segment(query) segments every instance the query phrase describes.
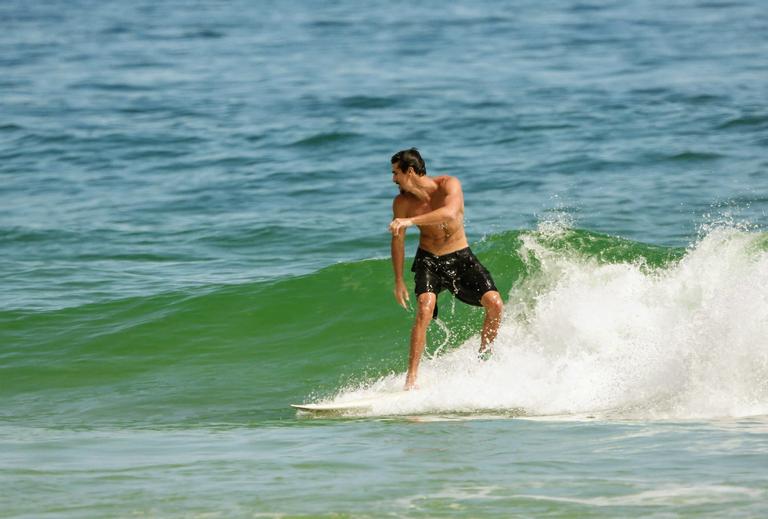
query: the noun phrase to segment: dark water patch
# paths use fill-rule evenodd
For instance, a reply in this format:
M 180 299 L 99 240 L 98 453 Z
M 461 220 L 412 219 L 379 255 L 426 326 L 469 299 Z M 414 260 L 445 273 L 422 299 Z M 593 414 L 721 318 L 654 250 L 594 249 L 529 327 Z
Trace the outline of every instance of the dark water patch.
M 223 32 L 212 29 L 201 29 L 199 30 L 185 32 L 182 36 L 183 38 L 196 39 L 220 39 L 227 35 Z
M 605 110 L 605 112 L 623 112 L 631 110 L 636 108 L 630 104 L 622 102 L 610 101 L 605 103 L 601 103 L 599 106 L 600 108 Z
M 111 64 L 110 68 L 117 70 L 133 70 L 156 69 L 167 69 L 171 68 L 175 65 L 170 62 L 135 60 Z
M 712 104 L 721 104 L 729 101 L 729 97 L 724 95 L 708 94 L 692 94 L 674 93 L 666 97 L 667 101 L 675 103 L 682 103 L 697 106 Z
M 308 23 L 307 22 L 307 26 L 311 28 L 326 29 L 337 29 L 344 28 L 352 26 L 352 23 L 344 20 L 336 19 L 325 19 L 323 20 L 315 20 Z
M 182 29 L 178 26 L 169 26 L 158 29 L 159 26 L 147 31 L 143 31 L 140 35 L 142 39 L 153 41 L 206 40 L 216 40 L 225 38 L 227 34 L 226 31 L 210 28 L 202 28 Z
M 24 51 L 23 55 L 11 56 L 0 56 L 0 67 L 5 67 L 9 68 L 18 67 L 23 67 L 32 64 L 34 64 L 43 59 L 50 56 L 50 52 L 46 51 Z
M 484 109 L 495 110 L 505 108 L 509 108 L 509 103 L 503 101 L 493 100 L 482 100 L 484 101 L 470 102 L 465 104 L 466 109 L 486 110 Z
M 607 6 L 593 3 L 580 3 L 576 3 L 569 8 L 569 11 L 576 13 L 592 13 L 605 10 Z
M 684 151 L 678 153 L 666 155 L 658 155 L 656 160 L 662 161 L 683 162 L 699 162 L 710 161 L 720 159 L 726 156 L 718 153 L 710 152 Z
M 491 175 L 485 176 L 480 176 L 472 179 L 468 179 L 465 183 L 473 195 L 482 196 L 483 192 L 490 198 L 494 198 L 503 192 L 513 192 L 518 196 L 523 193 L 528 192 L 535 192 L 546 185 L 545 179 L 526 173 L 522 175 L 509 172 L 506 178 L 502 179 L 498 176 Z M 520 178 L 523 176 L 527 178 Z
M 450 130 L 476 128 L 497 128 L 497 127 L 509 124 L 511 128 L 511 123 L 497 117 L 485 116 L 472 116 L 456 117 L 452 117 L 438 122 L 441 128 Z
M 362 137 L 360 134 L 349 132 L 329 132 L 325 133 L 319 133 L 303 139 L 296 141 L 292 144 L 293 146 L 308 147 L 321 147 L 329 145 L 344 143 L 353 141 Z
M 740 7 L 744 7 L 748 5 L 743 2 L 739 2 L 735 1 L 734 2 L 722 1 L 706 1 L 698 4 L 698 7 L 709 9 L 730 9 Z
M 755 114 L 757 115 L 746 115 L 730 119 L 720 124 L 716 129 L 750 128 L 761 129 L 768 127 L 768 115 Z
M 583 36 L 570 38 L 565 42 L 565 45 L 575 47 L 583 47 L 598 46 L 602 47 L 621 46 L 626 40 L 625 38 L 601 36 Z
M 263 140 L 268 137 L 267 135 L 263 134 L 250 134 L 243 136 L 244 140 L 245 140 L 249 142 L 258 142 Z
M 578 128 L 576 125 L 567 123 L 555 123 L 547 124 L 541 123 L 543 124 L 535 124 L 521 125 L 519 128 L 520 131 L 525 132 L 532 132 L 552 130 L 566 130 Z
M 345 108 L 358 109 L 384 109 L 393 107 L 399 104 L 400 102 L 399 98 L 386 97 L 358 96 L 343 97 L 339 102 L 340 105 Z
M 648 87 L 644 88 L 640 88 L 632 89 L 628 93 L 632 96 L 647 97 L 666 96 L 671 95 L 670 89 L 663 87 Z
M 193 119 L 212 119 L 213 115 L 196 110 L 192 107 L 182 107 L 177 105 L 165 104 L 159 104 L 155 101 L 149 101 L 145 99 L 140 99 L 132 101 L 132 105 L 114 109 L 116 112 L 134 116 L 152 116 L 143 118 L 140 120 L 163 120 L 170 119 L 174 120 Z M 177 132 L 180 125 L 176 124 L 175 128 Z
M 146 150 L 142 150 L 130 151 L 116 156 L 120 159 L 130 161 L 138 160 L 157 159 L 171 159 L 186 156 L 191 153 L 187 150 L 154 149 L 148 149 Z
M 7 133 L 11 133 L 16 132 L 27 129 L 17 124 L 12 123 L 8 123 L 6 124 L 0 124 L 0 132 Z
M 56 144 L 72 144 L 76 142 L 78 138 L 74 135 L 69 133 L 50 133 L 46 134 L 34 133 L 26 133 L 15 141 L 15 144 L 22 146 L 32 146 Z M 39 149 L 34 149 L 34 153 L 38 153 Z
M 134 92 L 148 92 L 158 90 L 158 86 L 154 85 L 149 86 L 145 85 L 123 83 L 107 82 L 100 82 L 87 81 L 70 84 L 67 88 L 77 90 L 92 90 L 110 92 L 123 92 L 127 93 Z
M 530 189 L 534 190 L 538 189 L 544 185 L 544 183 L 542 180 L 533 178 L 529 178 L 525 179 L 510 179 L 506 181 L 501 183 L 498 187 L 500 189 L 502 188 L 514 190 L 519 189 Z
M 26 80 L 11 79 L 5 78 L 0 78 L 0 88 L 6 89 L 23 88 L 27 88 L 32 86 L 32 81 Z
M 515 17 L 498 16 L 492 15 L 490 16 L 482 16 L 441 18 L 435 21 L 435 25 L 441 27 L 463 27 L 486 26 L 492 26 L 512 23 L 515 21 Z M 416 27 L 420 26 L 418 22 L 414 22 Z
M 78 240 L 79 234 L 74 232 L 57 229 L 37 229 L 15 228 L 0 228 L 0 240 L 3 244 L 16 243 L 37 243 L 55 240 L 60 240 L 73 242 Z
M 101 31 L 101 34 L 110 35 L 118 35 L 131 33 L 132 29 L 128 26 L 120 24 L 116 24 L 106 28 Z
M 626 162 L 609 160 L 602 159 L 588 155 L 582 154 L 558 160 L 545 162 L 541 164 L 539 168 L 541 171 L 572 174 L 593 172 L 614 171 L 618 172 L 626 170 L 631 164 Z
M 2 164 L 0 164 L 0 170 L 6 173 L 14 173 L 21 170 L 22 168 L 13 165 L 12 160 L 17 159 L 29 154 L 25 151 L 20 150 L 6 153 L 0 153 L 0 161 L 2 161 Z

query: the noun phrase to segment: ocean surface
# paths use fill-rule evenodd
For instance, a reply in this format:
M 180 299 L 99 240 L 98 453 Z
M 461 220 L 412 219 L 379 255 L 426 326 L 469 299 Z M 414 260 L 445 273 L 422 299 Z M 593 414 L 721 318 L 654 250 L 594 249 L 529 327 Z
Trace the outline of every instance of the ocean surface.
M 768 10 L 763 0 L 578 0 L 494 2 L 274 1 L 4 1 L 0 3 L 0 516 L 25 518 L 186 517 L 766 517 L 768 513 Z M 412 145 L 422 150 L 429 174 L 458 175 L 465 189 L 466 227 L 472 248 L 493 274 L 505 302 L 505 316 L 491 359 L 476 358 L 482 311 L 440 296 L 441 320 L 432 324 L 418 390 L 359 413 L 319 416 L 293 411 L 291 403 L 345 401 L 402 389 L 412 316 L 393 301 L 388 226 L 394 194 L 389 158 Z M 418 235 L 410 230 L 405 254 L 414 254 Z

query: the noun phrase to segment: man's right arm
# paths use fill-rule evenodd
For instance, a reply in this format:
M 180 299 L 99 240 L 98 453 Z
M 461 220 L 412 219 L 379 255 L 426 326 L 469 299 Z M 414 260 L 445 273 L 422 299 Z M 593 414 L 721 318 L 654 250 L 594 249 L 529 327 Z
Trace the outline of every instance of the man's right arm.
M 391 247 L 391 254 L 395 281 L 394 294 L 396 300 L 401 306 L 407 310 L 410 301 L 408 291 L 403 276 L 405 251 L 404 250 L 406 228 L 402 228 L 397 233 L 392 234 Z M 405 201 L 399 196 L 393 201 L 393 219 L 406 217 L 406 210 Z

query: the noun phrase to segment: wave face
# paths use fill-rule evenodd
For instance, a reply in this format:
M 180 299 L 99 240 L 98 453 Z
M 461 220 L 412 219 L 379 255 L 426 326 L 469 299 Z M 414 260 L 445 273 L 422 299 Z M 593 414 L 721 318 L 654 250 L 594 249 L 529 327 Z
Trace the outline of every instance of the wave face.
M 687 249 L 660 247 L 558 225 L 543 225 L 536 231 L 512 231 L 489 236 L 472 247 L 494 275 L 507 304 L 493 358 L 480 362 L 475 356 L 483 310 L 453 303 L 448 294 L 440 294 L 441 322 L 431 325 L 427 356 L 421 371 L 421 389 L 388 409 L 373 409 L 377 413 L 525 412 L 530 415 L 606 413 L 616 416 L 678 418 L 768 414 L 768 235 L 734 228 L 713 228 Z M 130 423 L 243 422 L 292 416 L 286 405 L 299 401 L 355 398 L 402 387 L 412 315 L 395 305 L 391 293 L 391 269 L 388 258 L 336 264 L 311 274 L 265 282 L 189 288 L 182 291 L 47 311 L 17 310 L 1 312 L 3 420 L 15 422 Z

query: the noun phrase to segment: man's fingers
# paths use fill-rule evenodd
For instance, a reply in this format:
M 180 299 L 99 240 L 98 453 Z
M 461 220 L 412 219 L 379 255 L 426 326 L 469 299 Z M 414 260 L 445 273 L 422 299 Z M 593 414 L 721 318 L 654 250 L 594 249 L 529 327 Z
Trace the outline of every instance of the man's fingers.
M 394 235 L 397 235 L 401 226 L 397 220 L 393 220 L 390 224 L 389 228 L 390 232 Z
M 410 302 L 409 296 L 407 290 L 399 291 L 396 288 L 395 292 L 395 296 L 396 300 L 400 306 L 407 310 Z
M 403 294 L 396 287 L 394 290 L 394 295 L 397 303 L 401 306 L 405 308 L 404 302 L 403 299 Z

